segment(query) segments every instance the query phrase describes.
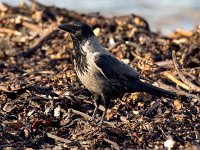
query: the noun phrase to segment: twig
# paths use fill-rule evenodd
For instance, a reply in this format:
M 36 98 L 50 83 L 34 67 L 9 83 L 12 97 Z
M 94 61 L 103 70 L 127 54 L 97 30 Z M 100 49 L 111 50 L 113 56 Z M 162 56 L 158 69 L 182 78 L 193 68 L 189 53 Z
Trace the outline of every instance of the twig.
M 179 80 L 171 74 L 168 72 L 166 71 L 162 73 L 162 74 L 175 83 L 183 88 L 187 90 L 190 90 L 190 87 L 184 83 Z
M 91 120 L 92 117 L 84 113 L 77 110 L 71 109 L 68 110 L 76 114 L 80 115 L 86 120 Z M 114 128 L 116 126 L 114 124 L 110 122 L 105 121 L 103 122 Z M 103 109 L 103 108 L 102 107 L 102 109 Z
M 103 138 L 104 141 L 112 145 L 115 150 L 120 150 L 120 148 L 118 144 L 117 143 L 106 138 Z
M 7 86 L 4 86 L 0 85 L 0 91 L 7 92 L 11 92 L 10 89 L 9 91 Z
M 84 119 L 89 120 L 91 120 L 91 117 L 88 115 L 84 113 L 77 110 L 72 109 L 68 110 L 76 114 L 81 115 Z
M 59 137 L 50 133 L 46 133 L 48 137 L 49 137 L 57 141 L 63 142 L 67 144 L 71 143 L 72 141 Z
M 179 28 L 176 30 L 176 34 L 178 34 L 180 36 L 190 37 L 194 34 L 192 32 L 183 30 L 184 29 Z
M 21 35 L 21 32 L 14 30 L 6 28 L 0 28 L 0 33 L 12 34 L 11 35 L 13 34 L 16 35 Z
M 154 110 L 160 105 L 161 101 L 159 98 L 147 111 L 146 114 L 146 116 L 150 116 L 150 115 L 153 111 Z
M 51 26 L 44 31 L 41 35 L 41 37 L 30 47 L 32 48 L 30 48 L 25 52 L 23 54 L 24 57 L 28 57 L 29 56 L 36 50 L 41 47 L 45 40 L 55 31 L 57 31 L 55 29 L 55 25 Z
M 196 80 L 196 76 L 187 71 L 184 71 L 183 74 L 189 76 L 192 80 Z M 191 71 L 192 71 L 192 70 L 191 69 Z
M 0 18 L 0 22 L 1 24 L 2 20 L 6 19 L 15 18 L 15 19 L 19 17 L 20 19 L 28 21 L 32 21 L 32 19 L 26 16 L 21 15 L 17 14 L 8 14 L 3 16 Z
M 171 60 L 164 60 L 166 61 L 162 61 L 156 62 L 154 63 L 160 67 L 166 68 L 170 68 L 174 65 L 173 64 Z
M 54 140 L 62 142 L 70 146 L 76 145 L 78 148 L 82 150 L 83 149 L 84 149 L 81 143 L 82 142 L 75 141 L 71 141 L 57 136 L 50 133 L 46 133 L 46 135 L 50 138 L 54 139 Z
M 200 97 L 196 96 L 198 95 L 188 93 L 182 90 L 178 90 L 170 86 L 165 84 L 160 81 L 158 81 L 158 83 L 159 85 L 167 90 L 171 90 L 179 95 L 183 95 L 189 98 L 192 98 L 190 97 L 195 98 L 199 101 L 200 101 Z
M 199 87 L 195 85 L 186 78 L 182 72 L 178 63 L 176 59 L 175 52 L 174 50 L 172 53 L 173 63 L 176 70 L 181 80 L 186 84 L 193 90 L 199 92 L 200 91 L 200 87 Z
M 34 4 L 38 5 L 38 6 L 46 8 L 46 6 L 42 4 L 35 0 L 28 0 Z
M 31 23 L 26 21 L 23 21 L 22 24 L 23 26 L 39 34 L 40 32 L 41 34 L 43 30 L 42 29 L 42 28 L 37 25 Z

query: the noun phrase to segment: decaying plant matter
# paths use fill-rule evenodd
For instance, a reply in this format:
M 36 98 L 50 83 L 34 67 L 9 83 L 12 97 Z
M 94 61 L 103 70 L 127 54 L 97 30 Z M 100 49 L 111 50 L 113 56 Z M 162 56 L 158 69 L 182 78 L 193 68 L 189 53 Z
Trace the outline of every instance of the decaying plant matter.
M 131 15 L 119 17 L 107 18 L 97 14 L 79 14 L 69 10 L 46 6 L 32 0 L 32 5 L 21 4 L 17 7 L 11 7 L 5 4 L 0 4 L 0 115 L 0 149 L 9 147 L 18 148 L 31 148 L 35 149 L 44 148 L 69 148 L 86 149 L 109 148 L 116 149 L 137 148 L 169 148 L 197 148 L 200 141 L 200 126 L 199 122 L 200 118 L 200 100 L 199 96 L 200 82 L 200 25 L 190 32 L 179 29 L 169 36 L 163 36 L 162 34 L 152 32 L 146 20 L 136 15 Z M 68 33 L 64 35 L 56 28 L 61 22 L 81 21 L 91 25 L 96 35 L 103 45 L 118 58 L 138 70 L 144 78 L 149 80 L 149 82 L 176 93 L 180 96 L 176 100 L 163 98 L 159 99 L 145 93 L 137 93 L 125 94 L 120 100 L 116 99 L 113 108 L 109 110 L 106 116 L 107 122 L 101 128 L 89 122 L 94 107 L 91 101 L 92 95 L 82 85 L 78 80 L 73 70 L 71 56 L 73 45 Z M 102 105 L 99 110 L 100 114 L 104 108 Z

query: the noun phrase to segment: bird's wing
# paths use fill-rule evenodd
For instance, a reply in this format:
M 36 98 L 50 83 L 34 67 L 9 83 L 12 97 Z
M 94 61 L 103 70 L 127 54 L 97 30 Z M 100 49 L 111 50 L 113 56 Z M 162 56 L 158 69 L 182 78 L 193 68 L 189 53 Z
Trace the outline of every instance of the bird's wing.
M 97 52 L 93 54 L 93 59 L 95 63 L 97 66 L 107 78 L 117 78 L 123 76 L 121 77 L 126 77 L 138 79 L 139 77 L 139 73 L 135 70 L 129 66 L 121 62 L 116 58 L 111 55 L 103 53 L 99 53 Z

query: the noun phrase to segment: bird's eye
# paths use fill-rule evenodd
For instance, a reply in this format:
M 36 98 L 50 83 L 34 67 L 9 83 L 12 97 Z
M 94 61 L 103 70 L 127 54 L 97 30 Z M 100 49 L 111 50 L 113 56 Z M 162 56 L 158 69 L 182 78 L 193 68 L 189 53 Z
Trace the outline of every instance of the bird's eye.
M 75 23 L 73 26 L 73 29 L 77 30 L 81 28 L 77 25 Z

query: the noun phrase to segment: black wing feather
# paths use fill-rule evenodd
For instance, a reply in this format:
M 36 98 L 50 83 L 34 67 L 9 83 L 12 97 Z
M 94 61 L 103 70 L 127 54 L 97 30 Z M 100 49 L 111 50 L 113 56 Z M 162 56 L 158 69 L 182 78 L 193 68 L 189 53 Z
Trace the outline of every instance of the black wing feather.
M 109 54 L 100 53 L 96 52 L 95 54 L 94 52 L 93 58 L 95 63 L 101 70 L 107 78 L 117 78 L 121 76 L 130 77 L 130 78 L 139 79 L 139 73 L 135 70 L 129 66 L 120 61 L 116 58 L 113 56 Z

